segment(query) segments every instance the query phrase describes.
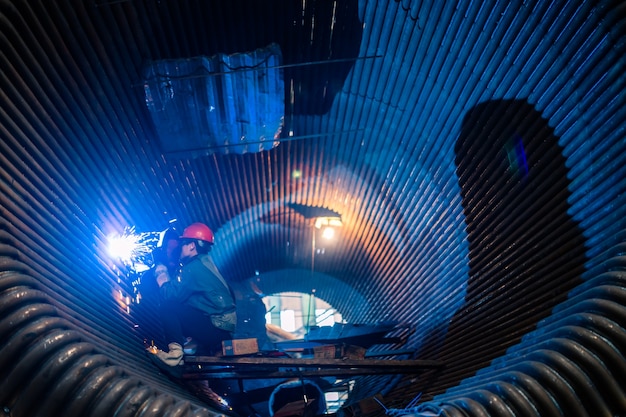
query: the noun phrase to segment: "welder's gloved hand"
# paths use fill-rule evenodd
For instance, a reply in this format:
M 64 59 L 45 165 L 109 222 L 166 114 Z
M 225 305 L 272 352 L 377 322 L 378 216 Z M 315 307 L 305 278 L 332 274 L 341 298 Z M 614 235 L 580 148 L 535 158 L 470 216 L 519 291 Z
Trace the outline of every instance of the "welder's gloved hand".
M 167 374 L 175 378 L 181 378 L 183 373 L 183 366 L 179 366 L 184 364 L 183 355 L 184 355 L 182 346 L 178 343 L 169 343 L 167 352 L 159 349 L 154 346 L 149 347 L 146 351 L 149 352 L 149 356 L 158 368 Z
M 164 265 L 160 264 L 156 266 L 155 271 L 155 275 L 158 286 L 161 287 L 164 283 L 169 281 L 170 279 L 169 273 L 167 267 Z
M 156 356 L 160 359 L 166 364 L 170 366 L 175 366 L 184 364 L 183 357 L 184 354 L 182 346 L 178 343 L 169 343 L 168 345 L 169 351 L 166 352 L 161 350 L 157 350 Z

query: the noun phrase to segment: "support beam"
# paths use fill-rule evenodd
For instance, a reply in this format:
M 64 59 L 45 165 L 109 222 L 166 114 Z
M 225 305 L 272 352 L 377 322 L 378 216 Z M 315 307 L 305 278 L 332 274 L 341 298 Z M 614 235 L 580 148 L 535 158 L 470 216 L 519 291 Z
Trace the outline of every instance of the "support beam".
M 365 375 L 394 374 L 416 374 L 429 369 L 437 369 L 444 366 L 440 361 L 422 360 L 334 359 L 322 359 L 314 358 L 308 359 L 294 358 L 224 357 L 192 356 L 185 358 L 186 367 L 185 374 L 185 379 L 221 378 L 248 379 L 260 378 L 264 379 L 277 378 L 324 376 L 349 377 Z

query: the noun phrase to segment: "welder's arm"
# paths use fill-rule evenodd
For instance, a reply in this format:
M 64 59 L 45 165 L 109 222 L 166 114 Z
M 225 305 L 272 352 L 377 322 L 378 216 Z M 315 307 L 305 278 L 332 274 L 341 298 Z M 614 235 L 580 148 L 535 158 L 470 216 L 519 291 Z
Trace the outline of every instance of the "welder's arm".
M 164 300 L 171 300 L 180 302 L 184 302 L 195 292 L 194 288 L 189 281 L 191 280 L 180 282 L 176 280 L 172 280 L 167 273 L 157 277 L 157 283 L 159 286 L 159 293 Z

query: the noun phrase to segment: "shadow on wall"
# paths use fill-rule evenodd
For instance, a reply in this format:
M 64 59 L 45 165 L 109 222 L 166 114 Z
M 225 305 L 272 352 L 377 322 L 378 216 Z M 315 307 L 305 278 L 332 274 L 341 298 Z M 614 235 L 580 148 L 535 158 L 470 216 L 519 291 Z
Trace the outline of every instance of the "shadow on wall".
M 443 361 L 446 368 L 430 380 L 427 387 L 437 387 L 428 396 L 435 395 L 471 376 L 514 345 L 557 305 L 566 299 L 570 290 L 580 284 L 585 262 L 585 241 L 579 226 L 568 214 L 569 183 L 564 155 L 553 130 L 535 108 L 523 100 L 497 100 L 478 104 L 466 114 L 455 149 L 457 169 L 469 243 L 469 275 L 465 302 L 453 317 L 447 329 L 441 329 L 428 339 L 420 356 Z

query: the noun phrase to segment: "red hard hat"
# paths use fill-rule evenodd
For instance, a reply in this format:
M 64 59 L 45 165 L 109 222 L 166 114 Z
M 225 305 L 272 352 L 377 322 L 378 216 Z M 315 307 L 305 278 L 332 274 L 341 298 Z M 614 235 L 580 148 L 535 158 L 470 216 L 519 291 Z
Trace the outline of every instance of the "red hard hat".
M 201 240 L 213 244 L 214 242 L 214 235 L 209 227 L 202 223 L 193 223 L 184 229 L 182 236 L 180 236 L 180 239 L 190 239 Z

